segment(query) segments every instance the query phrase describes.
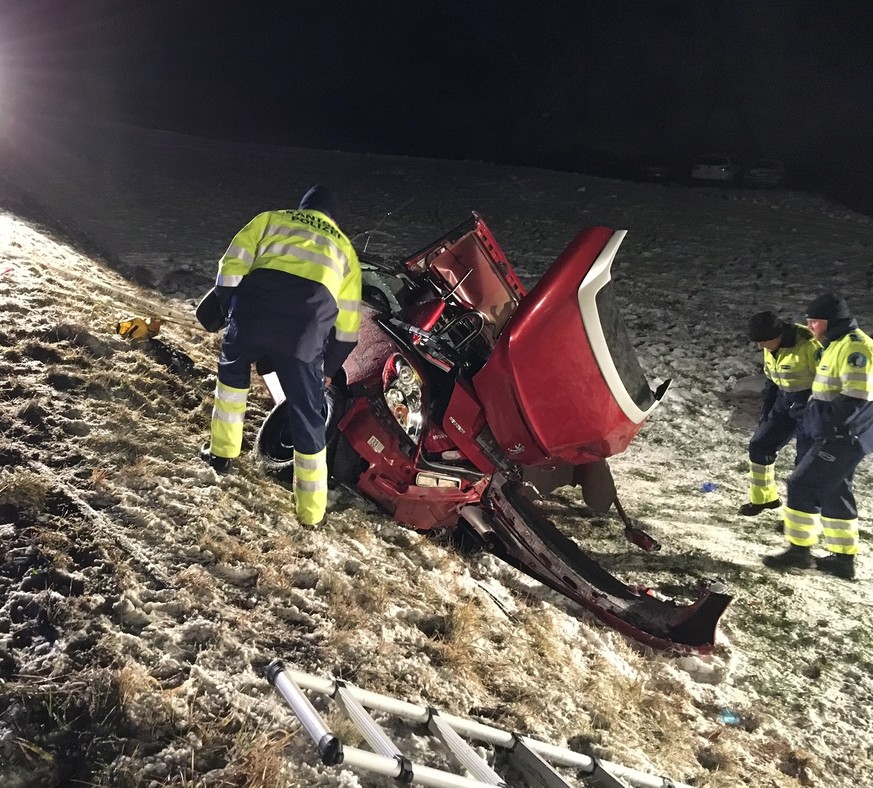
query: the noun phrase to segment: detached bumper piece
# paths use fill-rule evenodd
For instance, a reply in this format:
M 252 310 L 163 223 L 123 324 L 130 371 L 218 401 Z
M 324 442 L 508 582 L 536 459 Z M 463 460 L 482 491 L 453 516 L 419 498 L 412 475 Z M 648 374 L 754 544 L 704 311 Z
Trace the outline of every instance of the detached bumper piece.
M 487 547 L 513 566 L 583 606 L 604 622 L 636 641 L 660 650 L 706 653 L 712 650 L 718 621 L 733 597 L 708 589 L 691 605 L 683 605 L 632 589 L 613 576 L 587 555 L 549 520 L 543 516 L 526 496 L 521 485 L 495 473 L 480 505 L 464 507 L 459 514 L 483 537 Z
M 268 679 L 282 695 L 318 748 L 324 765 L 346 766 L 393 778 L 400 783 L 441 788 L 475 788 L 519 785 L 518 778 L 542 788 L 579 788 L 583 785 L 605 788 L 691 788 L 686 784 L 647 774 L 554 745 L 467 719 L 358 688 L 341 681 L 326 679 L 286 668 L 281 661 L 275 660 L 264 669 Z M 440 753 L 447 750 L 470 777 L 412 762 L 403 755 L 368 710 L 400 718 L 427 727 Z M 354 724 L 373 751 L 343 746 L 338 737 L 328 729 L 303 690 L 329 696 Z M 467 739 L 486 743 L 494 748 L 494 766 L 480 756 Z

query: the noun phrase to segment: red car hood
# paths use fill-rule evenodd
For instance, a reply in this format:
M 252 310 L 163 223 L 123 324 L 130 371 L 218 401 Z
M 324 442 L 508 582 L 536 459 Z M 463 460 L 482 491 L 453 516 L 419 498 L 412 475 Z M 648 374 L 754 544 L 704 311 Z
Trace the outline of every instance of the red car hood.
M 620 317 L 611 282 L 611 265 L 626 232 L 598 226 L 581 231 L 532 290 L 523 299 L 503 329 L 489 360 L 472 380 L 486 415 L 486 422 L 506 455 L 525 465 L 582 464 L 619 453 L 625 449 L 668 388 L 669 381 L 652 393 Z

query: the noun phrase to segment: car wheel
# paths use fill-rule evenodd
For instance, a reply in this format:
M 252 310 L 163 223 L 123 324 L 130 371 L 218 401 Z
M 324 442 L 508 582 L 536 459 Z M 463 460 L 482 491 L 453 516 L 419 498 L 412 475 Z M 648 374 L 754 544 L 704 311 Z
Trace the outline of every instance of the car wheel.
M 350 485 L 354 485 L 358 480 L 368 464 L 354 449 L 342 433 L 338 433 L 334 442 L 328 446 L 328 461 L 332 480 L 336 482 Z
M 293 477 L 293 457 L 294 447 L 287 435 L 287 400 L 276 405 L 263 422 L 256 436 L 253 451 L 255 457 L 269 474 L 285 481 L 290 481 Z M 332 385 L 325 388 L 325 402 L 323 414 L 325 420 L 329 470 L 332 450 L 339 436 L 338 425 L 345 411 L 346 395 L 344 387 L 339 385 Z

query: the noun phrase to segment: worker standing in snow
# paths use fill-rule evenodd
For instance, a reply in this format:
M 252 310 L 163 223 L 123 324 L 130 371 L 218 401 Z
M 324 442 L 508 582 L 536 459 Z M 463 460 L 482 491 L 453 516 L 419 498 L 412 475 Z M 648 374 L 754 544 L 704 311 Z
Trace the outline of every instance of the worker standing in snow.
M 739 515 L 754 516 L 763 511 L 781 506 L 775 479 L 776 454 L 796 436 L 796 465 L 813 443 L 803 428 L 803 416 L 810 393 L 821 344 L 807 327 L 782 320 L 770 310 L 754 314 L 749 321 L 749 338 L 763 350 L 763 367 L 766 378 L 761 417 L 749 444 L 749 501 L 739 508 Z
M 860 329 L 845 300 L 831 292 L 812 300 L 807 310 L 807 325 L 824 347 L 816 372 L 804 420 L 804 428 L 815 441 L 787 481 L 787 501 L 784 510 L 784 531 L 790 547 L 782 553 L 765 557 L 764 564 L 774 568 L 817 566 L 817 570 L 848 579 L 855 578 L 855 557 L 859 549 L 859 530 L 852 482 L 855 470 L 864 456 L 873 450 L 873 340 Z M 810 549 L 817 541 L 821 529 L 829 556 L 814 559 Z
M 240 454 L 252 363 L 266 363 L 275 371 L 287 399 L 287 432 L 293 444 L 295 509 L 300 522 L 307 525 L 321 524 L 326 513 L 328 477 L 324 415 L 324 389 L 356 344 L 360 325 L 361 273 L 357 255 L 349 239 L 338 227 L 336 199 L 329 189 L 317 184 L 305 193 L 297 210 L 266 211 L 256 216 L 236 234 L 220 261 L 215 290 L 228 321 L 221 345 L 209 444 L 202 447 L 200 456 L 219 472 L 229 472 L 233 459 Z

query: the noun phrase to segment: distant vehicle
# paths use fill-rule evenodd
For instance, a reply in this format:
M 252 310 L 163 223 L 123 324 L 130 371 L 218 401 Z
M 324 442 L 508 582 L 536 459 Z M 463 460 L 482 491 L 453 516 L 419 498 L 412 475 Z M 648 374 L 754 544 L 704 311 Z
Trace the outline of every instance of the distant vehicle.
M 781 161 L 774 159 L 760 159 L 753 162 L 746 171 L 743 178 L 745 184 L 749 186 L 772 187 L 780 186 L 784 182 L 786 174 L 786 169 L 784 165 Z
M 736 178 L 739 168 L 735 160 L 727 155 L 710 155 L 699 158 L 692 166 L 691 175 L 692 180 L 698 180 L 713 181 L 725 183 L 732 183 Z
M 674 166 L 668 159 L 654 156 L 646 156 L 638 159 L 634 162 L 634 178 L 641 180 L 659 182 L 668 182 L 674 177 Z

